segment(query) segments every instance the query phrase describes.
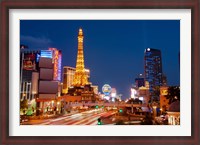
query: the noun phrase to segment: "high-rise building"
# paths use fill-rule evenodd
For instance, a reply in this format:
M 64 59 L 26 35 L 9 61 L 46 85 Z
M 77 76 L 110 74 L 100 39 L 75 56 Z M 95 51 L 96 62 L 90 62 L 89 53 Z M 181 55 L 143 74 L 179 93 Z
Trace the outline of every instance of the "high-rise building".
M 20 95 L 20 99 L 23 100 L 25 99 L 30 100 L 34 99 L 35 92 L 33 93 L 32 89 L 33 85 L 32 83 L 33 79 L 32 78 L 32 74 L 33 72 L 37 72 L 39 69 L 38 65 L 39 67 L 38 57 L 40 53 L 40 51 L 30 50 L 25 49 L 21 49 L 20 52 L 20 91 L 21 89 Z
M 75 68 L 67 66 L 64 66 L 63 69 L 63 92 L 65 95 L 68 91 L 68 89 L 71 85 L 72 86 L 73 81 L 75 72 L 77 70 Z
M 61 67 L 62 59 L 62 55 L 61 51 L 55 48 L 50 48 L 47 50 L 41 50 L 41 53 L 39 57 L 52 58 L 53 68 L 53 80 L 56 81 L 61 81 Z
M 162 77 L 163 84 L 161 85 L 166 86 L 167 86 L 167 78 L 165 74 L 163 74 L 163 79 Z
M 136 78 L 135 79 L 135 87 L 139 88 L 140 87 L 145 86 L 145 82 L 143 74 L 138 74 L 140 75 Z
M 74 77 L 73 84 L 73 86 L 84 86 L 88 84 L 88 79 L 85 71 L 84 60 L 83 45 L 83 39 L 84 37 L 82 29 L 80 27 L 78 35 L 78 50 L 77 55 L 76 70 Z
M 68 93 L 68 88 L 72 86 L 74 78 L 75 72 L 76 72 L 76 68 L 68 66 L 64 66 L 63 69 L 63 92 L 64 94 Z M 90 77 L 90 71 L 89 69 L 85 69 L 86 75 L 89 80 Z
M 149 84 L 149 88 L 150 94 L 153 93 L 153 88 L 156 86 L 162 86 L 163 80 L 162 82 L 163 77 L 162 68 L 162 64 L 161 51 L 157 49 L 150 48 L 146 48 L 148 49 L 145 49 L 144 56 L 144 68 L 145 82 L 146 80 Z
M 20 50 L 20 79 L 21 93 L 20 98 L 21 100 L 26 99 L 30 100 L 34 99 L 35 94 L 37 94 L 35 90 L 36 88 L 36 78 L 38 77 L 37 74 L 38 73 L 42 70 L 39 69 L 39 63 L 40 57 L 49 58 L 53 59 L 52 60 L 53 66 L 53 80 L 56 81 L 61 81 L 61 62 L 62 56 L 61 51 L 56 49 L 57 48 L 49 48 L 49 50 L 35 50 L 23 49 L 26 47 L 22 47 L 25 45 L 21 45 L 22 48 Z M 34 89 L 33 88 L 34 85 Z
M 57 104 L 54 103 L 54 104 L 50 102 L 54 102 L 56 101 L 58 96 L 59 96 L 59 83 L 61 82 L 53 80 L 54 78 L 54 74 L 53 76 L 54 70 L 54 63 L 52 62 L 52 58 L 42 57 L 40 57 L 39 62 L 39 73 L 38 88 L 38 92 L 37 103 L 37 107 L 39 107 L 42 112 L 48 112 L 48 108 L 49 110 L 51 107 L 51 111 L 54 107 L 56 107 Z M 36 113 L 37 115 L 39 114 L 37 113 Z

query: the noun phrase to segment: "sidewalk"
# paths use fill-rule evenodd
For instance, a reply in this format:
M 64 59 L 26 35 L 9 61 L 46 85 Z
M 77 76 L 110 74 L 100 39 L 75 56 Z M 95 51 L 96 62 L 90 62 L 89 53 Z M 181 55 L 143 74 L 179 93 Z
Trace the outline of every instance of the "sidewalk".
M 56 119 L 56 118 L 64 116 L 65 118 L 65 116 L 69 116 L 78 113 L 76 112 L 69 112 L 71 113 L 64 112 L 66 113 L 58 114 L 46 114 L 35 116 L 36 115 L 32 116 L 26 116 L 26 121 L 22 122 L 22 124 L 26 122 L 28 123 L 29 122 L 36 120 L 37 121 L 41 120 L 42 121 L 46 121 L 50 119 Z

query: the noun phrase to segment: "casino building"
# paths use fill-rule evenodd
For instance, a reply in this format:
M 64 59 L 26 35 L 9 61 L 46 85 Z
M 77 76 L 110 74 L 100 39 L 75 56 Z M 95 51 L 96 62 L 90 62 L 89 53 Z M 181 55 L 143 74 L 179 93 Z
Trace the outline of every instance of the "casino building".
M 62 92 L 63 94 L 67 94 L 68 92 L 68 90 L 71 86 L 72 88 L 72 82 L 73 84 L 74 77 L 76 70 L 76 68 L 68 66 L 64 66 L 63 69 L 63 88 Z M 85 69 L 85 72 L 88 79 L 89 81 L 90 75 L 90 71 L 89 69 Z
M 20 54 L 20 88 L 20 99 L 23 100 L 25 99 L 30 100 L 34 99 L 34 95 L 38 92 L 34 92 L 38 90 L 32 90 L 32 82 L 33 81 L 32 78 L 37 79 L 38 77 L 39 76 L 34 74 L 34 73 L 39 71 L 39 61 L 40 51 L 36 51 L 21 49 Z
M 20 99 L 22 100 L 26 99 L 30 101 L 31 100 L 35 98 L 35 95 L 38 95 L 38 81 L 40 76 L 40 72 L 39 61 L 41 57 L 46 58 L 50 58 L 52 59 L 53 69 L 52 71 L 53 75 L 53 80 L 56 81 L 61 81 L 61 67 L 62 55 L 61 51 L 56 49 L 57 48 L 49 48 L 49 50 L 32 50 L 21 48 L 20 51 L 20 95 Z
M 81 101 L 82 102 L 94 102 L 96 98 L 96 95 L 94 91 L 95 87 L 92 87 L 91 83 L 89 82 L 90 72 L 88 69 L 85 69 L 84 57 L 83 44 L 84 35 L 83 34 L 83 30 L 80 28 L 78 32 L 78 47 L 76 63 L 76 67 L 75 69 L 71 67 L 64 67 L 63 80 L 63 92 L 68 94 L 61 97 L 66 101 L 64 102 L 68 102 L 73 101 L 69 98 L 73 98 L 73 100 Z

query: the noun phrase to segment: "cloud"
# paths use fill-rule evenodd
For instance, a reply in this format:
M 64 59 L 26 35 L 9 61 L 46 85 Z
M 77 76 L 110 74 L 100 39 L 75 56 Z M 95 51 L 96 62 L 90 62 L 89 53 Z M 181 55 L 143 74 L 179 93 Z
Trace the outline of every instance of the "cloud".
M 45 46 L 49 46 L 52 42 L 49 38 L 43 37 L 37 37 L 29 36 L 21 35 L 20 38 L 20 42 L 23 43 L 30 45 L 32 45 L 29 47 L 34 46 L 41 46 L 41 47 Z

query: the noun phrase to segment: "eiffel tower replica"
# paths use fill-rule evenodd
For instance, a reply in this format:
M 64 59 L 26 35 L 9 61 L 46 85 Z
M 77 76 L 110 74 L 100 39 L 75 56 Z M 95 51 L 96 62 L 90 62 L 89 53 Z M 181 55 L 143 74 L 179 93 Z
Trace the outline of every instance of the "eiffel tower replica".
M 84 58 L 83 46 L 83 42 L 84 34 L 83 36 L 83 31 L 80 27 L 78 35 L 78 48 L 76 64 L 76 70 L 74 76 L 72 86 L 74 87 L 69 88 L 68 93 L 72 96 L 80 96 L 82 97 L 82 101 L 86 101 L 86 102 L 90 101 L 94 101 L 95 100 L 94 96 L 94 92 L 93 88 L 92 88 L 90 83 L 89 83 L 87 75 L 85 71 Z
M 85 72 L 84 61 L 83 45 L 83 38 L 84 38 L 82 29 L 80 27 L 78 37 L 78 48 L 77 57 L 76 66 L 76 70 L 73 81 L 73 86 L 84 86 L 88 84 L 88 80 L 87 76 Z

